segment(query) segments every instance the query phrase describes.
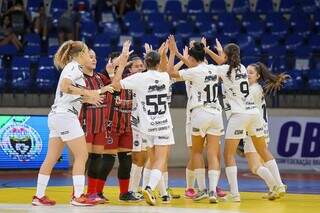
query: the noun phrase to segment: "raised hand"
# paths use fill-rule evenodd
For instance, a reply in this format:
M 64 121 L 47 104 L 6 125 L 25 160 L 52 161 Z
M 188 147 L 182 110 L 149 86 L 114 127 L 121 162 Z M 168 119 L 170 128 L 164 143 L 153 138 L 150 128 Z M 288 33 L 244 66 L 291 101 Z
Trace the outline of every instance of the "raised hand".
M 174 53 L 178 52 L 178 49 L 177 48 L 175 39 L 173 35 L 170 35 L 168 39 L 168 45 L 170 52 L 176 52 Z
M 144 56 L 148 53 L 152 51 L 153 51 L 153 49 L 152 45 L 150 45 L 147 43 L 144 44 L 145 51 Z
M 215 47 L 218 52 L 219 55 L 222 55 L 224 53 L 223 48 L 221 44 L 217 38 L 216 39 L 216 46 Z
M 183 50 L 183 57 L 187 59 L 189 56 L 189 54 L 188 53 L 189 49 L 186 45 Z

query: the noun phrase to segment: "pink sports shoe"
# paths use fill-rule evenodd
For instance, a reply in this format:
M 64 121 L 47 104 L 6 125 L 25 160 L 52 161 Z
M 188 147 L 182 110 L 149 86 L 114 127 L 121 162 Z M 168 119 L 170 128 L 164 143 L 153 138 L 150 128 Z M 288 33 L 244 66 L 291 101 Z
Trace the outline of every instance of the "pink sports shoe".
M 32 205 L 37 206 L 52 206 L 56 204 L 56 201 L 52 200 L 51 200 L 46 196 L 41 197 L 43 198 L 38 198 L 37 196 L 33 196 L 32 203 Z
M 97 202 L 97 204 L 105 204 L 106 202 L 106 200 L 102 198 L 96 193 L 90 193 L 86 195 L 87 197 L 88 198 L 93 201 Z
M 92 206 L 97 204 L 97 200 L 96 202 L 95 200 L 90 198 L 83 194 L 78 198 L 75 197 L 74 196 L 70 202 L 71 205 L 78 206 Z
M 216 186 L 216 190 L 218 197 L 223 198 L 228 194 L 224 192 L 221 188 L 217 187 Z
M 185 193 L 185 197 L 191 199 L 192 199 L 197 195 L 196 191 L 192 188 L 187 188 L 189 189 L 186 189 Z

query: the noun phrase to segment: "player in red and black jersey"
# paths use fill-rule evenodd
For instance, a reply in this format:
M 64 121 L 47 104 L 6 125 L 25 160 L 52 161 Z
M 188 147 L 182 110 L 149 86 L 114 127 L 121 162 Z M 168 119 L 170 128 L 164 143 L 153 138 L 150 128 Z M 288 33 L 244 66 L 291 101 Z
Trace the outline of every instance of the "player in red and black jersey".
M 118 175 L 119 184 L 120 190 L 119 200 L 124 201 L 140 201 L 140 199 L 135 196 L 134 193 L 128 191 L 130 175 L 132 160 L 131 156 L 132 144 L 131 113 L 132 107 L 132 92 L 129 90 L 120 90 L 119 92 L 115 92 L 107 95 L 107 102 L 109 107 L 105 108 L 106 124 L 107 133 L 106 134 L 106 142 L 104 146 L 104 152 L 107 152 L 111 154 L 117 154 L 119 162 Z M 117 62 L 119 54 L 113 53 L 108 61 L 108 63 L 104 72 L 109 78 L 111 82 L 113 76 L 117 69 Z M 134 62 L 130 62 L 124 72 L 123 77 L 124 78 L 132 74 L 129 68 Z M 101 174 L 103 173 L 107 178 L 109 172 L 101 170 Z M 135 57 L 131 57 L 132 60 Z
M 84 103 L 79 117 L 82 127 L 85 133 L 87 145 L 87 149 L 89 154 L 87 164 L 88 182 L 87 195 L 94 199 L 100 203 L 104 203 L 108 200 L 103 196 L 102 192 L 104 185 L 106 177 L 100 175 L 98 172 L 101 167 L 107 170 L 110 166 L 108 166 L 109 162 L 114 160 L 114 156 L 104 152 L 104 146 L 106 139 L 106 128 L 105 123 L 107 122 L 105 114 L 105 110 L 108 105 L 108 99 L 106 98 L 110 96 L 109 92 L 104 95 L 104 100 L 102 104 L 98 106 Z M 96 67 L 96 56 L 93 50 L 90 50 L 90 56 L 92 63 L 84 67 L 90 74 L 84 74 L 85 79 L 86 87 L 92 89 L 99 89 L 106 85 L 111 83 L 110 79 L 103 74 L 94 71 Z M 109 170 L 111 171 L 112 167 Z

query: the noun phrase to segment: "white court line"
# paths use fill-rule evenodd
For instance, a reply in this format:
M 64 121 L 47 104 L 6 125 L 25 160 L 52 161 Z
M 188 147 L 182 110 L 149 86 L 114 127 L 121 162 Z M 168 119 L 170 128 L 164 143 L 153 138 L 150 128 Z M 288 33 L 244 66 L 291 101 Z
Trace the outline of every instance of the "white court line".
M 218 210 L 214 209 L 188 208 L 164 207 L 138 206 L 120 206 L 104 205 L 100 205 L 92 207 L 77 207 L 69 205 L 64 205 L 60 204 L 53 206 L 48 207 L 40 206 L 34 206 L 27 204 L 0 204 L 0 212 L 3 213 L 46 213 L 65 213 L 69 212 L 74 213 L 105 213 L 103 212 L 110 213 L 151 213 L 149 212 L 156 213 L 177 213 L 181 212 L 186 213 L 206 213 L 210 212 L 211 213 L 240 213 L 236 211 Z

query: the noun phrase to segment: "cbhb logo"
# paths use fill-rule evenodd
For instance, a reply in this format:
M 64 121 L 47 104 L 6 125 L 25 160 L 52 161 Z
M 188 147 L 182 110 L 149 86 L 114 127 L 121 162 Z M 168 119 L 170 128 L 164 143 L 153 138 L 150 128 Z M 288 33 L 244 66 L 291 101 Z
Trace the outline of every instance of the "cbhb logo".
M 291 157 L 298 153 L 299 146 L 303 145 L 302 146 L 301 153 L 301 157 L 307 157 L 311 158 L 316 157 L 320 157 L 320 123 L 311 122 L 307 122 L 305 128 L 304 135 L 302 135 L 302 128 L 300 123 L 293 121 L 289 121 L 291 122 L 284 123 L 281 128 L 279 136 L 278 145 L 277 150 L 279 155 L 285 157 Z M 295 138 L 299 138 L 302 144 L 298 142 L 288 141 L 289 137 Z
M 36 130 L 29 126 L 25 124 L 15 124 L 10 125 L 5 128 L 0 136 L 1 146 L 2 150 L 9 156 L 13 159 L 16 159 L 23 162 L 28 161 L 33 159 L 41 153 L 42 147 L 42 141 L 40 136 Z

